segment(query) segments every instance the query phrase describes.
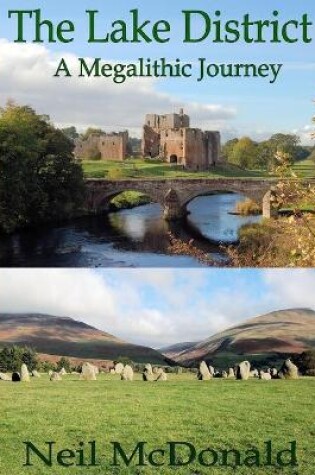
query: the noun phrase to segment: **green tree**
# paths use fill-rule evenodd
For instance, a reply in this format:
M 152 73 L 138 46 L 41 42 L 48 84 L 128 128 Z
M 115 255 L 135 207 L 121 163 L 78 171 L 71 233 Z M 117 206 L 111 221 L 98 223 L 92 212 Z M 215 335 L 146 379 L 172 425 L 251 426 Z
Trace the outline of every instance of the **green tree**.
M 233 149 L 230 155 L 230 163 L 237 165 L 243 168 L 254 168 L 257 160 L 256 155 L 257 157 L 257 144 L 248 137 L 242 137 L 233 147 Z
M 91 135 L 97 135 L 99 136 L 104 134 L 104 132 L 103 130 L 99 128 L 95 128 L 89 127 L 85 132 L 81 134 L 80 138 L 83 140 L 87 140 Z
M 5 346 L 0 352 L 0 365 L 1 371 L 5 372 L 9 372 L 20 371 L 22 363 L 25 363 L 30 371 L 39 368 L 39 363 L 38 358 L 36 352 L 32 349 L 27 347 L 23 347 L 15 346 L 9 347 Z
M 312 350 L 308 350 L 299 355 L 298 355 L 294 357 L 294 361 L 297 365 L 301 373 L 306 375 L 313 376 L 315 375 L 315 351 L 314 349 Z
M 72 141 L 75 141 L 79 136 L 79 135 L 75 127 L 74 126 L 70 126 L 65 128 L 60 129 L 63 134 L 69 139 Z
M 71 371 L 71 364 L 69 359 L 65 357 L 61 357 L 59 361 L 57 363 L 57 371 L 59 371 L 63 368 L 65 369 L 67 373 L 70 373 Z
M 298 152 L 298 145 L 300 141 L 299 136 L 292 134 L 285 134 L 279 133 L 271 136 L 270 140 L 269 140 L 273 150 L 274 154 L 281 153 L 286 153 L 289 158 L 291 165 L 296 161 Z
M 46 118 L 36 114 L 34 110 L 27 106 L 20 106 L 10 103 L 0 111 L 0 230 L 11 232 L 20 227 L 54 219 L 61 219 L 71 216 L 81 204 L 84 196 L 84 190 L 83 173 L 80 165 L 76 164 L 73 155 L 73 144 L 63 133 L 52 126 Z
M 231 163 L 231 158 L 233 151 L 234 146 L 238 143 L 238 141 L 237 137 L 226 142 L 222 147 L 222 155 L 223 157 L 226 161 Z

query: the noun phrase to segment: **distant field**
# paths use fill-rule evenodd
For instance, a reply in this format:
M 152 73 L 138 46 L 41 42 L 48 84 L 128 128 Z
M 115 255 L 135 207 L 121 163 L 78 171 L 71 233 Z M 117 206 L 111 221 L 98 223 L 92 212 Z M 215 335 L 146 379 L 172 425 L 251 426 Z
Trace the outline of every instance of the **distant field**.
M 1 412 L 0 427 L 0 474 L 12 475 L 67 474 L 111 474 L 115 475 L 178 474 L 182 475 L 229 474 L 286 474 L 313 475 L 315 470 L 315 415 L 314 402 L 315 378 L 306 378 L 296 381 L 265 381 L 253 380 L 246 382 L 223 380 L 198 382 L 192 374 L 170 375 L 170 380 L 164 383 L 120 382 L 118 376 L 101 375 L 97 382 L 82 382 L 74 375 L 64 377 L 63 381 L 54 383 L 50 382 L 47 375 L 30 383 L 20 383 L 0 382 L 0 408 Z M 297 440 L 299 468 L 295 469 L 269 467 L 251 468 L 239 467 L 236 472 L 231 468 L 216 467 L 206 468 L 196 464 L 181 468 L 153 467 L 148 466 L 141 468 L 135 466 L 116 468 L 110 467 L 111 453 L 110 441 L 119 441 L 126 451 L 131 449 L 140 441 L 148 441 L 148 449 L 163 448 L 167 441 L 186 441 L 195 445 L 199 450 L 209 447 L 216 449 L 232 448 L 244 451 L 254 445 L 263 450 L 264 442 L 272 439 L 275 450 L 285 449 L 292 440 Z M 37 458 L 34 467 L 23 467 L 24 457 L 23 441 L 30 441 L 44 452 L 44 441 L 55 441 L 58 449 L 75 449 L 80 441 L 88 442 L 96 439 L 101 457 L 101 466 L 92 468 L 73 467 L 63 468 L 57 465 L 46 467 Z
M 124 162 L 118 161 L 94 161 L 82 160 L 83 171 L 86 178 L 110 178 L 114 179 L 133 178 L 202 178 L 216 177 L 218 178 L 225 177 L 251 177 L 255 178 L 268 177 L 267 173 L 259 171 L 249 171 L 228 165 L 218 166 L 207 172 L 193 172 L 183 170 L 181 166 L 177 165 L 170 165 L 157 160 L 128 159 Z
M 315 162 L 312 160 L 303 160 L 301 161 L 296 163 L 292 168 L 293 170 L 299 177 L 304 178 L 315 177 Z
M 243 170 L 235 166 L 229 165 L 223 165 L 215 167 L 206 172 L 192 172 L 183 170 L 181 166 L 165 164 L 166 163 L 156 160 L 128 159 L 124 162 L 118 161 L 97 161 L 82 160 L 83 171 L 86 178 L 110 178 L 114 179 L 133 178 L 220 178 L 224 177 L 237 178 L 267 178 L 272 176 L 268 172 L 260 170 Z M 308 160 L 303 160 L 293 167 L 299 177 L 315 177 L 315 162 Z

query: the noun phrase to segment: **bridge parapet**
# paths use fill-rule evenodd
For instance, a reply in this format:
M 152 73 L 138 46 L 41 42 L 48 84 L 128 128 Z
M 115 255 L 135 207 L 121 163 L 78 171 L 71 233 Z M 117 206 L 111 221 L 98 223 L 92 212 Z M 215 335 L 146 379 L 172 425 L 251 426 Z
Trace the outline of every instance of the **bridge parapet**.
M 270 191 L 277 181 L 265 179 L 244 179 L 214 178 L 212 179 L 136 179 L 120 180 L 92 179 L 86 180 L 87 190 L 87 208 L 96 213 L 108 208 L 109 203 L 112 198 L 122 192 L 131 190 L 138 191 L 147 195 L 155 202 L 159 203 L 163 207 L 164 213 L 164 217 L 171 220 L 180 219 L 187 213 L 186 207 L 188 203 L 196 197 L 214 192 L 232 192 L 242 194 L 263 205 L 263 213 L 265 217 L 271 217 L 272 211 L 270 203 Z

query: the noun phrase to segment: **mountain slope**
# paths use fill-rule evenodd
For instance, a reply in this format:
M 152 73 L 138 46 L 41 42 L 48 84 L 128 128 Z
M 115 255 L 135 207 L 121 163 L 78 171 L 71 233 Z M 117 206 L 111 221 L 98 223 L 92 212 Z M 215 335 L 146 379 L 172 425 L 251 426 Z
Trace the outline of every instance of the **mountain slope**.
M 263 355 L 299 353 L 307 349 L 315 347 L 315 311 L 307 309 L 290 309 L 272 312 L 266 315 L 253 318 L 208 338 L 185 349 L 176 355 L 174 351 L 164 351 L 163 353 L 168 357 L 171 353 L 173 358 L 176 362 L 183 363 L 187 363 L 204 359 L 210 359 L 217 358 L 224 355 L 234 357 L 237 355 Z
M 128 343 L 108 333 L 98 330 L 93 327 L 86 324 L 67 317 L 58 317 L 49 315 L 35 314 L 6 314 L 2 313 L 0 316 L 0 346 L 17 344 L 22 345 L 31 346 L 39 353 L 72 357 L 95 359 L 110 360 L 116 359 L 119 357 L 127 357 L 136 362 L 150 362 L 156 364 L 167 364 L 168 360 L 157 351 L 149 348 Z

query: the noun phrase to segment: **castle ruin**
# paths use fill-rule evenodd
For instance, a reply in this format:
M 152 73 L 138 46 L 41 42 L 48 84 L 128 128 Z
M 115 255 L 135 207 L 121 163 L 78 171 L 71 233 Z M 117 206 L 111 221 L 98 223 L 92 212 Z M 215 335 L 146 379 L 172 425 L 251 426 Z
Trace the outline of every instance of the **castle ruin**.
M 190 118 L 181 109 L 180 113 L 168 114 L 164 115 L 150 114 L 146 115 L 143 130 L 142 153 L 144 157 L 160 158 L 172 164 L 181 164 L 183 168 L 197 171 L 200 170 L 206 170 L 211 166 L 215 166 L 220 160 L 220 133 L 216 131 L 203 131 L 200 129 L 190 127 Z
M 89 135 L 87 139 L 78 139 L 75 144 L 75 148 L 74 153 L 76 158 L 85 159 L 95 159 L 119 161 L 125 160 L 127 157 L 127 149 L 129 137 L 127 131 L 107 134 L 106 133 L 98 134 L 94 133 Z

